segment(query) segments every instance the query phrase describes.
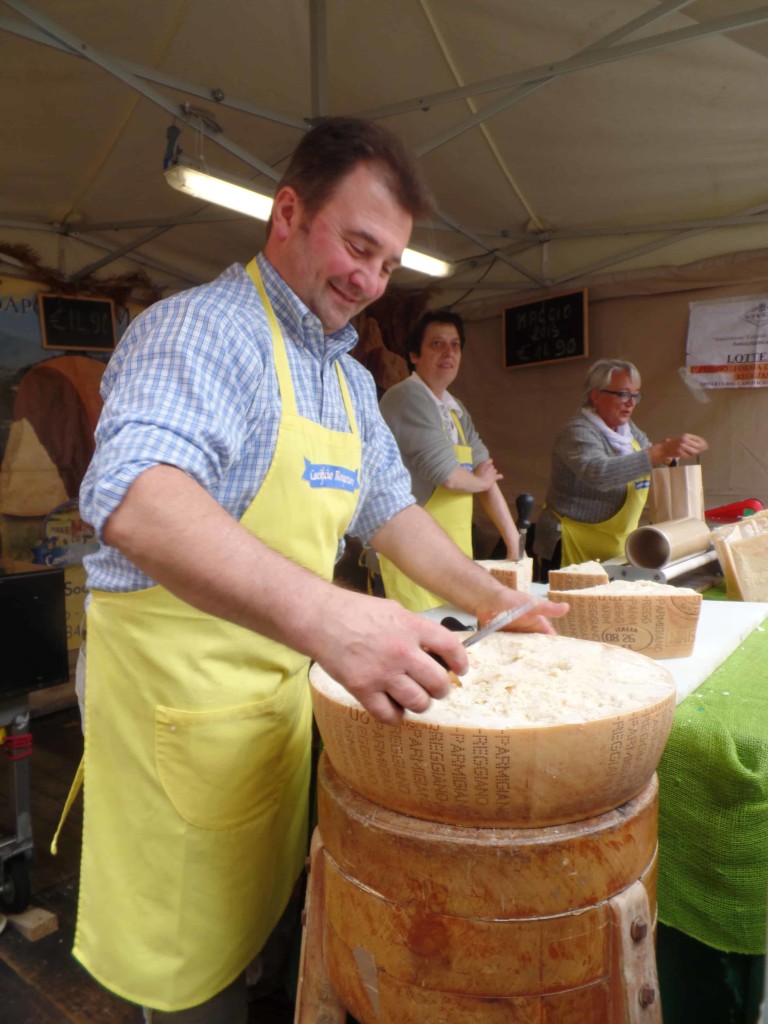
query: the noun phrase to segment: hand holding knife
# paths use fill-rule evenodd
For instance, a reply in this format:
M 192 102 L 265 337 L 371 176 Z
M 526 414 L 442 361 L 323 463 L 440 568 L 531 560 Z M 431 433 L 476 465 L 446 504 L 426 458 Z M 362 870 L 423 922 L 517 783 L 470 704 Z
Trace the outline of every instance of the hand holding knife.
M 469 647 L 495 632 L 502 629 L 507 625 L 531 611 L 540 603 L 538 598 L 533 598 L 519 607 L 502 611 L 495 616 L 483 627 L 474 632 L 461 643 L 465 647 Z M 430 651 L 429 654 L 445 668 L 448 669 L 447 663 L 435 652 Z

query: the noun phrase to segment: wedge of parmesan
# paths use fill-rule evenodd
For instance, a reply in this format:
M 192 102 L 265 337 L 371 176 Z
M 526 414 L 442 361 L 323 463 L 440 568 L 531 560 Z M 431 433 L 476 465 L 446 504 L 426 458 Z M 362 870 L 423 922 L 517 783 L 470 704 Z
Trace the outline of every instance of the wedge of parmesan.
M 576 591 L 556 591 L 550 588 L 548 595 L 550 600 L 567 602 L 571 608 L 566 615 L 552 621 L 559 634 L 580 639 L 603 642 L 640 652 L 654 659 L 689 657 L 693 652 L 702 597 L 695 590 L 643 580 L 637 581 L 616 580 L 610 583 Z
M 557 591 L 577 590 L 609 583 L 609 577 L 603 566 L 598 561 L 590 561 L 586 562 L 568 565 L 556 570 L 551 570 L 548 577 L 550 589 Z
M 56 466 L 40 441 L 31 423 L 25 419 L 12 422 L 0 471 L 0 513 L 18 516 L 43 516 L 68 499 L 67 492 Z
M 519 591 L 528 591 L 532 580 L 533 559 L 527 557 L 517 560 L 475 560 L 477 564 L 489 571 L 491 575 L 504 585 Z

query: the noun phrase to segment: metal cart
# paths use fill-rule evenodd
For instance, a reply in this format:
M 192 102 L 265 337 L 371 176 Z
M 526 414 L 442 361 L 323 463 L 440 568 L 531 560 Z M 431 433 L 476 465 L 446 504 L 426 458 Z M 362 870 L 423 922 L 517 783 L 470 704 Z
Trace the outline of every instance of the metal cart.
M 62 569 L 49 569 L 0 576 L 0 627 L 3 637 L 0 679 L 0 728 L 2 732 L 2 749 L 8 761 L 11 779 L 11 809 L 16 834 L 0 837 L 0 908 L 17 914 L 28 906 L 31 894 L 28 868 L 33 852 L 30 788 L 30 759 L 32 752 L 32 735 L 29 729 L 29 692 L 66 682 L 68 673 L 64 573 Z

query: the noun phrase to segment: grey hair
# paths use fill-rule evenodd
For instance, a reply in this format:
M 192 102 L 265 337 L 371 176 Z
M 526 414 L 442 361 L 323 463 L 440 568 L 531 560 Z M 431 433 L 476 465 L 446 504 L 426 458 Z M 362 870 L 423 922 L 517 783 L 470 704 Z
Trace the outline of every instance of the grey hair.
M 615 359 L 602 359 L 597 361 L 590 367 L 583 386 L 581 408 L 591 408 L 590 391 L 604 389 L 614 372 L 623 372 L 629 375 L 633 386 L 639 386 L 640 380 L 640 374 L 634 364 L 628 361 Z

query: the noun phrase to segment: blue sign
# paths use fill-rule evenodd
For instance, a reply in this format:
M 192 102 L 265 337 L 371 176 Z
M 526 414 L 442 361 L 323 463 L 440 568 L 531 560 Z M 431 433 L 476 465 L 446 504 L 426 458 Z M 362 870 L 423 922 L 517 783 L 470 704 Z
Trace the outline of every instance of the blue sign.
M 353 492 L 359 488 L 358 470 L 353 470 L 343 467 L 326 464 L 319 464 L 313 463 L 305 457 L 305 468 L 301 479 L 307 480 L 312 488 L 333 488 Z

